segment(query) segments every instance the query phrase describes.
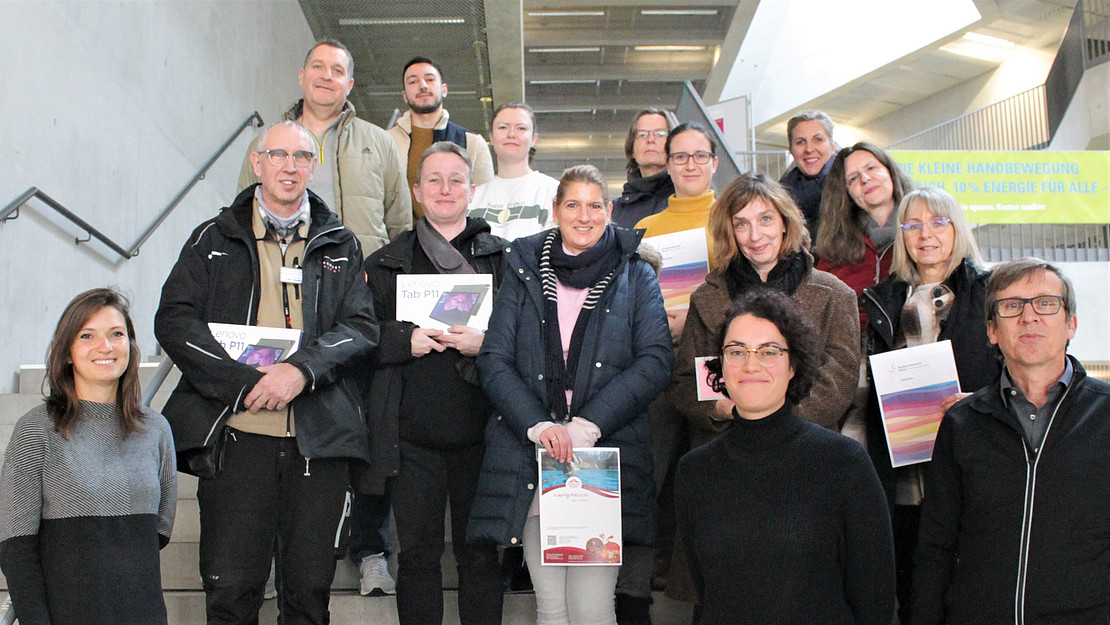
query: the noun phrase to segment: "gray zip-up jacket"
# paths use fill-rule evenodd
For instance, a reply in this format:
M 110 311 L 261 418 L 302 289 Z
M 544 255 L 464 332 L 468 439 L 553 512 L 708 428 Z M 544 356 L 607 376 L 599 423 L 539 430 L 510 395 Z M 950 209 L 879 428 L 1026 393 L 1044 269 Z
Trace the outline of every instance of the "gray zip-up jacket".
M 255 185 L 250 186 L 216 217 L 201 224 L 192 232 L 165 284 L 155 319 L 155 336 L 183 374 L 163 411 L 173 430 L 180 471 L 202 475 L 215 466 L 204 453 L 214 447 L 229 415 L 242 410 L 244 399 L 263 374 L 254 368 L 231 359 L 209 331 L 208 322 L 254 325 L 257 321 L 260 286 L 257 248 L 250 225 Z M 302 297 L 303 333 L 300 348 L 285 361 L 298 367 L 306 375 L 306 388 L 291 402 L 297 416 L 297 441 L 300 453 L 307 458 L 349 458 L 369 461 L 367 431 L 351 369 L 367 361 L 378 340 L 379 328 L 362 267 L 361 249 L 356 238 L 315 195 L 309 192 L 311 218 L 303 265 Z

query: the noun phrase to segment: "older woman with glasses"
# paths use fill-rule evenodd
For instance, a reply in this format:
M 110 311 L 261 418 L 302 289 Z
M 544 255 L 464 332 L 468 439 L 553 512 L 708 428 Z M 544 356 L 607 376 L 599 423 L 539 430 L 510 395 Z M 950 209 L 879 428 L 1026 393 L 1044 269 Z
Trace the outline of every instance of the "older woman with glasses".
M 988 338 L 984 312 L 987 277 L 974 235 L 954 197 L 939 188 L 925 187 L 907 193 L 902 199 L 893 218 L 900 231 L 893 244 L 892 275 L 864 292 L 860 302 L 869 320 L 865 339 L 868 355 L 951 339 L 962 393 L 947 398 L 943 409 L 998 378 L 1001 369 Z M 877 399 L 872 391 L 866 415 L 867 446 L 892 506 L 898 571 L 899 614 L 905 623 L 910 611 L 910 580 L 924 481 L 922 464 L 893 469 Z
M 808 395 L 819 374 L 822 360 L 817 331 L 790 296 L 762 288 L 747 294 L 732 304 L 716 334 L 716 358 L 708 362 L 710 384 L 732 401 L 733 426 L 721 437 L 688 453 L 680 462 L 675 485 L 678 519 L 700 604 L 695 621 L 701 625 L 744 623 L 821 623 L 890 625 L 894 608 L 893 555 L 888 515 L 882 489 L 864 451 L 849 439 L 801 419 L 794 408 Z

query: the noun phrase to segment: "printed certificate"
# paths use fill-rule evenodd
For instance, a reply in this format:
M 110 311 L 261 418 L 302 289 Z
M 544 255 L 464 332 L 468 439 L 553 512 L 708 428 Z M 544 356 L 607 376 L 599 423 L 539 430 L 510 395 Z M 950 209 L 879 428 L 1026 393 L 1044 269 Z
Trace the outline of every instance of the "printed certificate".
M 486 330 L 492 309 L 492 274 L 411 274 L 397 276 L 396 313 L 397 321 L 409 321 L 421 327 L 443 330 L 455 325 L 469 326 L 481 331 Z
M 940 403 L 947 397 L 960 391 L 957 372 L 950 340 L 946 340 L 869 356 L 876 393 L 879 400 L 883 425 L 893 467 L 930 461 L 938 427 L 943 416 Z
M 669 311 L 679 311 L 688 309 L 690 296 L 695 289 L 703 283 L 709 271 L 706 228 L 699 228 L 644 238 L 643 242 L 655 248 L 662 256 L 662 270 L 659 277 L 659 281 L 664 300 L 665 308 Z
M 213 336 L 223 347 L 230 357 L 242 363 L 254 366 L 269 366 L 282 361 L 298 349 L 302 334 L 302 330 L 294 329 L 234 324 L 207 323 Z
M 541 489 L 539 505 L 540 515 L 540 539 L 544 565 L 620 565 L 622 540 L 619 448 L 576 448 L 570 463 L 557 463 L 542 447 L 538 447 L 539 470 Z

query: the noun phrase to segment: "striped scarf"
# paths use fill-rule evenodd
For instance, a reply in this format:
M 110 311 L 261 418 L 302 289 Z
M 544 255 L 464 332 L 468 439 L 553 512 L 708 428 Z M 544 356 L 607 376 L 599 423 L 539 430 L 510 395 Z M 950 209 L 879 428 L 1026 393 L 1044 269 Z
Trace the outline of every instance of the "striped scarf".
M 539 265 L 545 312 L 544 334 L 545 338 L 545 364 L 549 409 L 557 421 L 569 421 L 569 407 L 566 401 L 566 390 L 573 390 L 586 327 L 602 295 L 614 278 L 621 264 L 621 257 L 611 226 L 595 246 L 576 256 L 567 255 L 562 248 L 562 240 L 558 229 L 553 229 L 545 239 L 540 256 Z M 575 323 L 567 356 L 564 361 L 558 311 L 557 286 L 558 281 L 572 288 L 584 288 L 589 284 L 589 290 Z M 583 271 L 601 278 L 580 286 L 576 285 L 584 276 Z

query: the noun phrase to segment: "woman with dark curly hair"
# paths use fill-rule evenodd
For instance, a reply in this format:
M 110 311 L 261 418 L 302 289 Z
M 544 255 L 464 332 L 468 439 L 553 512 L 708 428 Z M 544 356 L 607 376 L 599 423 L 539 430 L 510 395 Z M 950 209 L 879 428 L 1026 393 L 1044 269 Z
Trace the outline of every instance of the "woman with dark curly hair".
M 820 368 L 816 331 L 788 295 L 760 288 L 734 302 L 721 329 L 718 358 L 709 362 L 709 383 L 733 401 L 734 423 L 721 437 L 691 451 L 679 463 L 675 486 L 678 521 L 699 599 L 695 621 L 701 625 L 774 622 L 873 625 L 890 625 L 894 609 L 894 559 L 889 517 L 882 489 L 865 451 L 854 441 L 797 417 L 793 408 L 808 395 Z

